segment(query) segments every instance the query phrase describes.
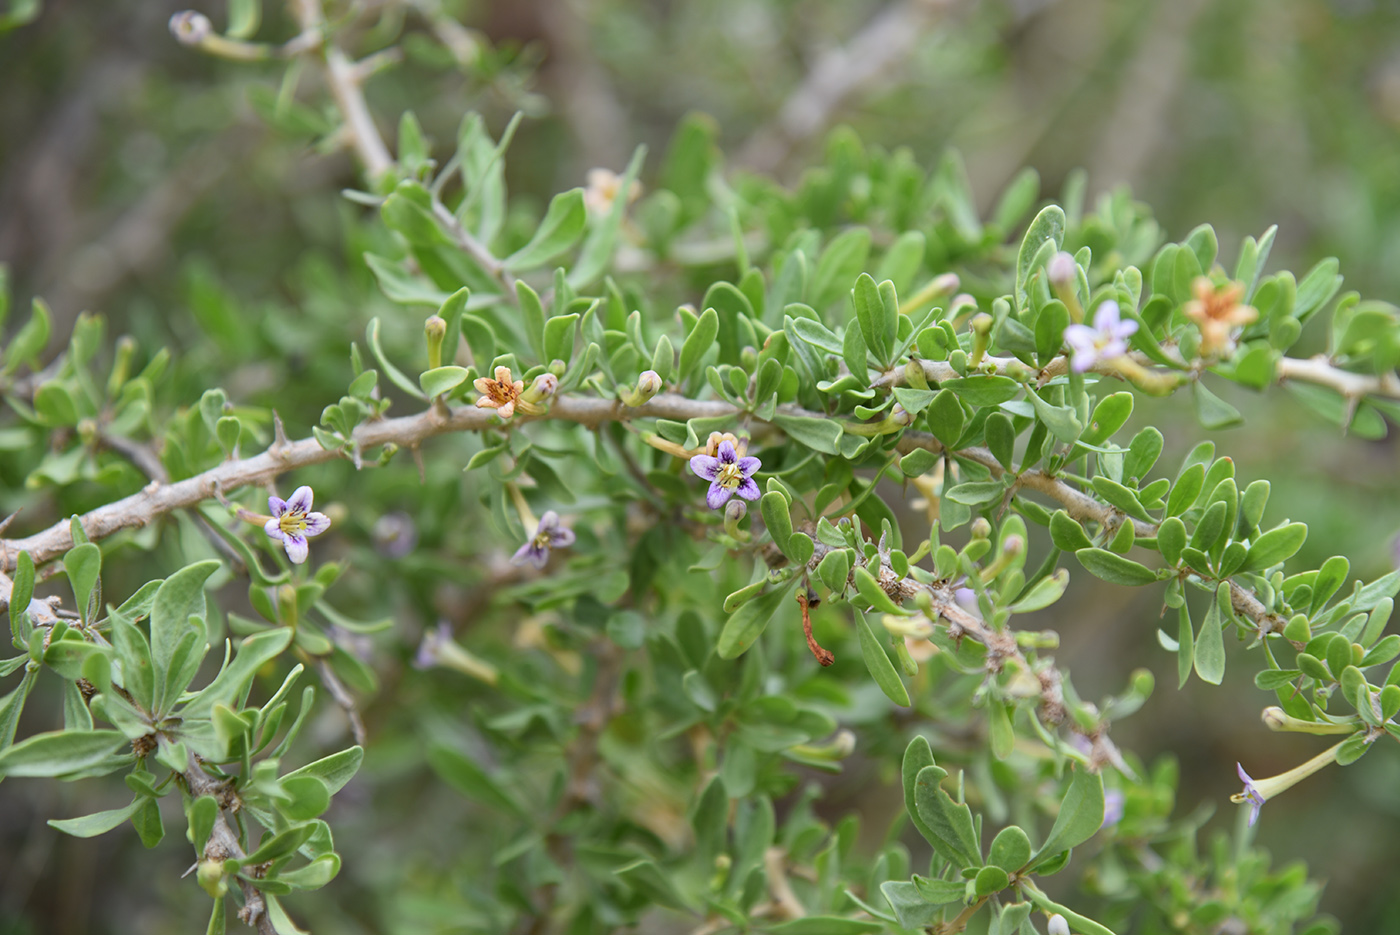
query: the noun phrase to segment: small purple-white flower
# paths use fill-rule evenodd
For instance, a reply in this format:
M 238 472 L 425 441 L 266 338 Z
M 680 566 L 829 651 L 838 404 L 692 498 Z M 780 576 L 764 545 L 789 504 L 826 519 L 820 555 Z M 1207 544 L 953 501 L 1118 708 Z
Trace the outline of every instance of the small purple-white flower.
M 550 549 L 568 547 L 575 542 L 575 533 L 566 527 L 561 526 L 558 514 L 553 511 L 547 511 L 541 516 L 535 535 L 517 550 L 510 561 L 516 565 L 530 564 L 541 570 L 547 562 Z
M 1138 330 L 1138 323 L 1133 319 L 1121 320 L 1119 305 L 1111 299 L 1100 304 L 1095 312 L 1093 328 L 1082 324 L 1071 324 L 1065 329 L 1064 339 L 1073 351 L 1071 366 L 1077 372 L 1085 372 L 1097 363 L 1105 363 L 1126 354 L 1128 348 L 1126 339 Z
M 1107 789 L 1104 796 L 1104 818 L 1100 828 L 1112 828 L 1120 822 L 1124 814 L 1126 800 L 1123 791 L 1116 789 Z
M 1059 251 L 1047 265 L 1047 273 L 1050 282 L 1055 285 L 1067 285 L 1074 282 L 1078 274 L 1078 269 L 1074 256 L 1065 251 Z
M 761 466 L 761 461 L 753 456 L 739 457 L 732 442 L 725 440 L 718 445 L 717 457 L 702 454 L 692 457 L 689 462 L 691 470 L 698 476 L 711 482 L 706 497 L 707 505 L 713 509 L 720 509 L 736 492 L 742 499 L 752 501 L 760 498 L 761 490 L 752 476 Z
M 325 532 L 332 523 L 327 516 L 319 512 L 312 512 L 313 492 L 309 486 L 301 486 L 286 500 L 270 495 L 268 502 L 272 517 L 264 525 L 265 533 L 273 539 L 281 541 L 290 561 L 296 564 L 305 563 L 309 554 L 308 538 Z
M 1244 791 L 1232 797 L 1232 800 L 1239 804 L 1249 803 L 1251 807 L 1249 822 L 1251 826 L 1257 822 L 1261 809 L 1267 799 L 1260 791 L 1253 780 L 1244 770 L 1241 764 L 1237 763 L 1237 774 L 1244 784 Z

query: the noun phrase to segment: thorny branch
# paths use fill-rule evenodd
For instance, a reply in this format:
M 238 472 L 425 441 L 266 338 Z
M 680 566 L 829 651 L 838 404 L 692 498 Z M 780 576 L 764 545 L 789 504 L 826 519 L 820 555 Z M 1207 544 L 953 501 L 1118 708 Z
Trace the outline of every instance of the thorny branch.
M 211 860 L 241 860 L 247 856 L 241 846 L 238 835 L 229 824 L 225 816 L 228 791 L 225 785 L 204 771 L 192 753 L 188 769 L 181 775 L 192 798 L 210 795 L 219 803 L 212 829 L 201 858 Z M 260 891 L 251 882 L 237 877 L 244 896 L 244 905 L 238 914 L 240 919 L 257 930 L 260 935 L 277 935 L 267 909 L 267 905 Z

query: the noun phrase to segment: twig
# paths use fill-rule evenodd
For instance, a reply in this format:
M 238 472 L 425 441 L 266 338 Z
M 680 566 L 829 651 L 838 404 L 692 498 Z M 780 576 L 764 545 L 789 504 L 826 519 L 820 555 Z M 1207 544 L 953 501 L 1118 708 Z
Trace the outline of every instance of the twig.
M 769 847 L 764 854 L 764 862 L 769 891 L 779 911 L 774 914 L 782 918 L 795 919 L 806 917 L 807 913 L 805 908 L 797 897 L 788 880 L 785 866 L 786 850 L 780 847 Z
M 801 609 L 802 625 L 807 644 L 812 654 L 822 667 L 827 667 L 835 663 L 834 654 L 819 645 L 813 634 L 810 613 L 810 603 L 806 593 L 799 590 L 795 598 Z
M 335 674 L 325 657 L 317 660 L 317 666 L 320 677 L 328 692 L 345 713 L 350 723 L 355 743 L 363 748 L 366 744 L 366 730 L 354 698 Z
M 821 133 L 847 99 L 877 82 L 917 48 L 931 22 L 953 4 L 954 0 L 901 0 L 885 7 L 847 45 L 824 52 L 803 81 L 784 103 L 773 123 L 756 132 L 739 150 L 738 162 L 759 172 L 772 172 L 784 163 L 795 147 Z
M 191 753 L 188 770 L 181 774 L 193 799 L 210 794 L 219 805 L 210 835 L 205 845 L 202 859 L 217 860 L 243 860 L 247 855 L 241 845 L 239 838 L 225 817 L 229 793 L 223 782 L 207 774 L 200 766 L 197 759 Z M 244 905 L 238 914 L 240 919 L 257 930 L 260 935 L 277 935 L 261 892 L 249 881 L 236 877 L 244 897 Z

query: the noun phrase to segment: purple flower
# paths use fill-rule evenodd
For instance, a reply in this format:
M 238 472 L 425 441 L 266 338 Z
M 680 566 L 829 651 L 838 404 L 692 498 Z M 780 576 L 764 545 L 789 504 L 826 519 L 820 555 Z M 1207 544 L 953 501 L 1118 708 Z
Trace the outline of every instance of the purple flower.
M 759 459 L 751 456 L 739 457 L 732 442 L 725 440 L 718 445 L 718 457 L 701 454 L 691 458 L 689 464 L 692 471 L 698 476 L 711 482 L 706 497 L 707 505 L 713 509 L 720 509 L 736 493 L 743 499 L 751 501 L 759 499 L 761 490 L 751 476 L 762 466 Z
M 560 519 L 555 511 L 547 511 L 541 516 L 535 535 L 517 550 L 511 559 L 511 564 L 520 565 L 528 563 L 541 570 L 547 562 L 550 549 L 567 547 L 573 544 L 576 537 L 573 531 L 560 525 Z
M 265 533 L 273 539 L 281 541 L 291 562 L 299 564 L 306 562 L 309 553 L 308 538 L 325 532 L 330 527 L 330 518 L 319 512 L 310 512 L 313 501 L 313 490 L 308 486 L 301 486 L 285 501 L 275 495 L 269 497 L 268 504 L 273 517 L 264 524 Z
M 1249 803 L 1251 807 L 1249 822 L 1251 826 L 1255 824 L 1259 816 L 1260 811 L 1266 799 L 1255 784 L 1253 779 L 1245 772 L 1241 764 L 1237 763 L 1237 774 L 1244 784 L 1243 792 L 1231 798 L 1239 804 Z
M 1077 372 L 1084 372 L 1096 364 L 1109 361 L 1127 353 L 1126 339 L 1138 330 L 1138 323 L 1134 320 L 1121 321 L 1119 305 L 1114 301 L 1108 300 L 1100 304 L 1095 314 L 1093 327 L 1081 324 L 1071 324 L 1065 329 L 1064 339 L 1073 351 L 1071 366 Z
M 1112 828 L 1120 822 L 1124 814 L 1125 800 L 1125 794 L 1119 789 L 1110 789 L 1105 792 L 1104 818 L 1100 828 Z

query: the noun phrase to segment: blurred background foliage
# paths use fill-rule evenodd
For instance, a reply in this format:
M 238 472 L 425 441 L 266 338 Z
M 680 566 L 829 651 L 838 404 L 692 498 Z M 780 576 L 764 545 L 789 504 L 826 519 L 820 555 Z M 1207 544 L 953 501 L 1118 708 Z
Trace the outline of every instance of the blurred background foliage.
M 1400 298 L 1400 6 L 1378 0 L 715 0 L 420 0 L 409 5 L 362 3 L 356 56 L 402 41 L 405 57 L 372 78 L 367 93 L 387 132 L 401 109 L 414 108 L 429 137 L 448 150 L 464 113 L 477 110 L 497 135 L 517 110 L 526 114 L 507 161 L 508 184 L 527 210 L 601 165 L 620 171 L 637 142 L 650 146 L 649 181 L 684 115 L 699 111 L 712 117 L 731 175 L 753 169 L 798 185 L 837 125 L 850 125 L 867 145 L 905 147 L 928 168 L 948 145 L 960 149 L 984 210 L 1024 164 L 1054 193 L 1074 167 L 1087 169 L 1091 196 L 1127 184 L 1173 239 L 1208 221 L 1226 246 L 1279 224 L 1271 267 L 1303 270 L 1325 255 L 1340 256 L 1348 287 L 1380 300 Z M 55 344 L 85 309 L 106 315 L 109 336 L 132 333 L 146 349 L 169 346 L 177 362 L 161 393 L 168 406 L 220 385 L 241 405 L 276 408 L 299 436 L 344 389 L 348 348 L 375 314 L 386 318 L 387 343 L 411 349 L 419 327 L 381 295 L 360 256 L 384 235 L 373 213 L 337 196 L 358 183 L 357 169 L 332 136 L 323 89 L 285 65 L 222 63 L 179 46 L 165 24 L 181 5 L 163 0 L 47 0 L 35 21 L 0 37 L 0 261 L 9 265 L 19 307 L 41 294 L 55 310 Z M 419 702 L 447 724 L 471 692 L 404 671 L 418 630 L 469 605 L 485 570 L 452 567 L 478 511 L 451 459 L 435 459 L 421 488 L 374 473 L 356 481 L 416 523 L 422 556 L 394 558 L 374 517 L 339 508 L 346 559 L 395 578 L 394 593 L 358 595 L 400 621 L 399 633 L 377 643 L 387 658 L 379 698 L 398 697 L 366 712 L 374 738 L 363 775 L 336 800 L 345 875 L 306 905 L 341 931 L 393 931 L 386 910 L 414 897 L 385 893 L 383 882 L 452 859 L 465 842 L 423 818 L 463 807 L 408 751 L 420 734 L 404 720 Z M 1170 754 L 1180 762 L 1178 813 L 1227 800 L 1237 759 L 1266 776 L 1316 752 L 1309 737 L 1267 734 L 1253 714 L 1269 700 L 1244 680 L 1173 690 L 1174 658 L 1157 647 L 1155 600 L 1078 575 L 1052 626 L 1085 697 L 1116 689 L 1124 671 L 1143 664 L 1158 674 L 1158 697 L 1114 736 L 1149 762 Z M 42 819 L 82 811 L 84 787 L 8 782 L 0 799 L 0 932 L 172 932 L 203 911 L 175 847 L 144 855 L 129 833 L 85 841 L 57 836 Z M 1303 563 L 1344 552 L 1364 579 L 1387 571 L 1400 514 L 1394 439 L 1344 438 L 1285 392 L 1229 395 L 1248 415 L 1246 427 L 1211 434 L 1246 479 L 1270 477 L 1277 512 L 1311 526 Z M 1400 759 L 1390 753 L 1317 775 L 1266 812 L 1258 835 L 1280 864 L 1301 857 L 1327 886 L 1321 905 L 1356 932 L 1400 930 L 1393 869 L 1400 860 Z M 881 805 L 864 791 L 888 780 L 855 758 L 819 807 L 838 815 L 854 799 L 881 824 L 899 796 Z M 0 513 L 31 500 L 22 483 L 36 459 L 25 436 L 0 436 Z M 1200 434 L 1182 406 L 1140 406 L 1133 425 L 1158 424 L 1167 436 L 1166 467 Z M 111 492 L 92 484 L 25 512 L 25 531 L 94 505 Z M 259 35 L 283 40 L 296 30 L 274 4 Z M 339 462 L 307 473 L 329 491 L 351 478 Z M 222 25 L 222 3 L 199 8 Z M 452 32 L 443 13 L 468 26 Z

